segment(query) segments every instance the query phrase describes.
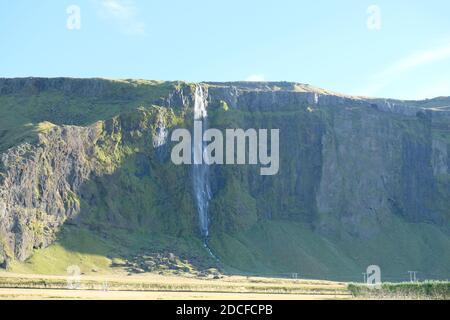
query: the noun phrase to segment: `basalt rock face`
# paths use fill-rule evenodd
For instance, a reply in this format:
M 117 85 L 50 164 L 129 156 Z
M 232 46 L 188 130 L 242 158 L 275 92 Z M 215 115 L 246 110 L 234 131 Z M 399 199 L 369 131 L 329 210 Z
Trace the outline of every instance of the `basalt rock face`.
M 65 126 L 52 129 L 46 134 L 40 135 L 38 144 L 33 145 L 26 143 L 9 150 L 2 155 L 3 170 L 0 188 L 0 217 L 1 221 L 0 228 L 1 242 L 4 261 L 15 257 L 22 261 L 29 257 L 33 248 L 39 248 L 47 246 L 51 243 L 59 226 L 68 219 L 74 217 L 79 213 L 80 207 L 76 196 L 82 183 L 86 180 L 95 169 L 89 159 L 93 154 L 93 148 L 98 138 L 95 127 L 82 128 Z
M 259 166 L 212 166 L 210 173 L 212 196 L 209 208 L 211 247 L 222 262 L 247 271 L 257 264 L 267 264 L 267 270 L 289 270 L 312 267 L 327 275 L 329 263 L 347 269 L 362 267 L 366 262 L 358 250 L 372 249 L 370 242 L 378 241 L 378 253 L 386 256 L 385 261 L 395 259 L 395 250 L 406 251 L 397 261 L 400 268 L 407 263 L 413 268 L 443 274 L 450 262 L 449 254 L 441 251 L 450 243 L 450 118 L 446 106 L 449 100 L 444 98 L 425 101 L 391 101 L 343 96 L 305 85 L 281 83 L 203 83 L 208 99 L 209 127 L 223 130 L 230 128 L 280 129 L 280 170 L 276 176 L 259 176 Z M 0 110 L 8 122 L 0 122 L 0 146 L 11 146 L 1 151 L 0 176 L 0 264 L 6 266 L 12 259 L 25 260 L 38 248 L 49 246 L 66 223 L 79 224 L 94 230 L 107 230 L 111 226 L 134 232 L 139 230 L 178 237 L 199 237 L 198 219 L 192 193 L 191 171 L 188 166 L 175 166 L 170 159 L 171 146 L 170 133 L 177 127 L 193 128 L 194 85 L 126 80 L 122 81 L 62 79 L 0 79 Z M 392 238 L 392 251 L 383 251 L 379 237 L 391 237 L 391 225 L 404 227 L 409 238 Z M 415 226 L 439 233 L 439 244 L 430 235 L 408 234 Z M 417 243 L 414 251 L 394 244 L 403 241 Z M 432 267 L 423 263 L 430 255 L 437 258 Z M 28 130 L 25 138 L 17 134 L 23 128 Z M 13 109 L 20 120 L 16 125 L 10 120 L 15 118 Z M 31 135 L 27 122 L 34 123 Z M 291 247 L 296 253 L 282 251 Z M 419 252 L 426 249 L 435 250 L 431 253 Z M 312 243 L 312 237 L 324 245 Z
M 130 221 L 129 215 L 124 209 L 105 206 L 104 202 L 118 197 L 111 192 L 107 197 L 97 194 L 114 185 L 123 194 L 137 194 L 137 197 L 145 197 L 145 192 L 135 192 L 139 185 L 126 185 L 117 171 L 130 158 L 133 163 L 133 173 L 130 175 L 138 181 L 146 176 L 157 176 L 150 173 L 150 162 L 159 163 L 166 160 L 170 150 L 166 147 L 172 116 L 164 109 L 155 107 L 150 110 L 136 110 L 105 121 L 97 122 L 87 127 L 67 126 L 49 126 L 32 141 L 21 144 L 2 153 L 0 179 L 0 263 L 6 267 L 13 258 L 23 261 L 31 255 L 34 249 L 46 247 L 54 241 L 57 233 L 65 222 L 78 223 L 87 223 L 93 227 L 109 222 L 117 227 L 136 228 L 144 221 Z M 157 210 L 149 205 L 142 205 L 136 208 L 130 207 L 132 211 Z M 148 150 L 136 151 L 143 146 L 149 146 Z M 115 184 L 109 181 L 115 179 L 119 181 Z M 177 174 L 176 168 L 172 174 Z M 164 174 L 162 167 L 160 174 Z
M 281 155 L 280 176 L 271 178 L 272 182 L 278 181 L 282 185 L 287 183 L 290 187 L 278 188 L 273 185 L 264 189 L 277 192 L 277 200 L 291 196 L 297 199 L 304 199 L 311 204 L 306 210 L 317 218 L 319 214 L 331 214 L 335 218 L 340 217 L 350 227 L 365 217 L 379 217 L 389 213 L 400 215 L 412 222 L 428 222 L 440 224 L 448 220 L 448 211 L 441 211 L 434 206 L 438 189 L 443 187 L 438 181 L 440 177 L 448 175 L 449 166 L 447 150 L 449 145 L 446 139 L 449 127 L 434 125 L 434 119 L 446 119 L 443 112 L 432 112 L 414 105 L 386 108 L 377 106 L 388 103 L 353 98 L 311 92 L 279 91 L 244 91 L 236 94 L 236 87 L 209 89 L 214 98 L 214 90 L 220 91 L 219 97 L 247 113 L 243 122 L 246 127 L 276 127 L 281 129 Z M 300 205 L 287 208 L 278 208 L 278 213 L 289 211 L 299 212 Z M 355 225 L 354 232 L 359 233 L 363 231 Z M 321 225 L 327 221 L 318 221 Z

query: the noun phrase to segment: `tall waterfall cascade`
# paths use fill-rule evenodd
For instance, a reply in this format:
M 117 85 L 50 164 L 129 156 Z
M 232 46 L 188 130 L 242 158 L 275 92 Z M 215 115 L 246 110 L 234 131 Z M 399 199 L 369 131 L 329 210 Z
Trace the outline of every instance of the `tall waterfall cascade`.
M 200 230 L 201 234 L 205 242 L 206 247 L 209 234 L 209 226 L 208 209 L 211 198 L 211 192 L 209 178 L 209 166 L 203 162 L 203 155 L 206 154 L 206 143 L 204 143 L 202 138 L 201 133 L 208 129 L 207 114 L 207 101 L 204 90 L 200 85 L 197 85 L 195 90 L 194 101 L 194 130 L 200 131 L 200 137 L 199 139 L 193 141 L 193 154 L 194 160 L 193 169 L 193 189 L 198 211 Z

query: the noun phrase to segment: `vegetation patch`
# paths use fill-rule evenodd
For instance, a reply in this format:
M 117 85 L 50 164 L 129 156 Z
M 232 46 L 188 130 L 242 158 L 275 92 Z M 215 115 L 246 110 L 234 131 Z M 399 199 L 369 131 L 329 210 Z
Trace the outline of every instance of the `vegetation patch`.
M 360 298 L 379 299 L 429 299 L 450 300 L 450 282 L 446 281 L 424 281 L 426 282 L 408 283 L 383 283 L 380 288 L 370 288 L 369 286 L 362 284 L 349 284 L 348 288 L 354 297 Z

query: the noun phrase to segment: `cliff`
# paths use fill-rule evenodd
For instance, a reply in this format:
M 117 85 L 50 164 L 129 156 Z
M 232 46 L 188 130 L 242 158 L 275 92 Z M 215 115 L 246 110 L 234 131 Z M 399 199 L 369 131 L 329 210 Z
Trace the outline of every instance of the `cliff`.
M 370 264 L 378 264 L 390 274 L 419 270 L 431 277 L 448 276 L 450 261 L 450 151 L 450 117 L 447 109 L 450 99 L 445 98 L 423 101 L 401 101 L 345 96 L 310 86 L 291 83 L 236 83 L 201 83 L 207 93 L 209 126 L 216 128 L 280 128 L 280 170 L 277 176 L 260 176 L 258 166 L 212 166 L 210 172 L 212 196 L 208 211 L 210 222 L 210 246 L 224 268 L 257 273 L 298 272 L 305 276 L 349 279 Z M 133 256 L 135 244 L 126 245 L 127 239 L 142 234 L 139 253 L 170 250 L 205 265 L 217 264 L 202 248 L 189 166 L 174 166 L 170 160 L 170 132 L 177 127 L 193 128 L 194 84 L 135 80 L 69 79 L 0 79 L 0 263 L 6 266 L 15 260 L 24 261 L 38 249 L 51 245 L 68 226 L 89 231 L 111 241 L 125 243 L 124 248 L 117 256 Z

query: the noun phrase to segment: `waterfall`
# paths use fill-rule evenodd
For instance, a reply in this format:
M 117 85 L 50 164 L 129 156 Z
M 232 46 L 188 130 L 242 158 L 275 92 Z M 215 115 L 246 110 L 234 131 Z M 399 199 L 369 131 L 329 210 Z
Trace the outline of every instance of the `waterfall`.
M 194 159 L 193 166 L 193 187 L 199 218 L 200 231 L 204 241 L 205 247 L 210 251 L 207 245 L 207 241 L 209 234 L 209 227 L 208 212 L 209 202 L 211 199 L 211 193 L 209 181 L 209 166 L 203 162 L 203 154 L 205 153 L 206 145 L 203 141 L 202 132 L 208 129 L 207 115 L 207 111 L 206 109 L 207 103 L 203 88 L 199 85 L 197 85 L 195 90 L 194 101 L 194 130 L 198 132 L 198 134 L 193 135 L 198 137 L 193 142 L 193 155 Z

